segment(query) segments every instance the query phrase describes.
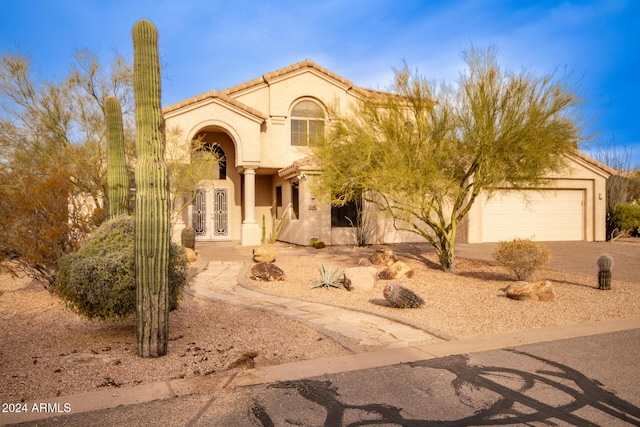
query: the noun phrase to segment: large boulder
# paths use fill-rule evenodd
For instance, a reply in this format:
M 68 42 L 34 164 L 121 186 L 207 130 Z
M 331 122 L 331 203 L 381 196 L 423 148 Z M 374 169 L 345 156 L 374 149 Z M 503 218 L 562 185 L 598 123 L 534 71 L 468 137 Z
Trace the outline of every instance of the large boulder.
M 372 289 L 377 279 L 378 272 L 377 272 L 376 268 L 369 266 L 356 267 L 348 268 L 344 270 L 344 288 L 351 290 L 357 290 L 368 291 Z
M 397 261 L 397 257 L 394 252 L 390 249 L 384 248 L 379 248 L 371 255 L 370 260 L 372 264 L 377 265 L 388 266 L 392 264 Z
M 418 308 L 424 305 L 424 300 L 417 295 L 412 291 L 396 283 L 388 283 L 383 290 L 383 295 L 392 307 L 397 308 Z
M 269 262 L 259 262 L 251 267 L 251 273 L 253 277 L 257 280 L 264 281 L 282 281 L 285 279 L 285 275 L 284 271 L 274 264 Z
M 391 280 L 398 279 L 405 276 L 408 277 L 413 277 L 414 273 L 413 269 L 406 263 L 402 261 L 397 261 L 390 265 L 384 270 L 379 274 L 379 278 L 385 280 Z
M 550 281 L 545 281 L 532 283 L 521 281 L 512 284 L 505 288 L 506 296 L 511 299 L 518 300 L 543 301 L 551 301 L 555 300 L 555 293 L 553 285 Z
M 256 262 L 275 262 L 277 254 L 277 249 L 273 246 L 261 246 L 253 249 L 253 260 Z

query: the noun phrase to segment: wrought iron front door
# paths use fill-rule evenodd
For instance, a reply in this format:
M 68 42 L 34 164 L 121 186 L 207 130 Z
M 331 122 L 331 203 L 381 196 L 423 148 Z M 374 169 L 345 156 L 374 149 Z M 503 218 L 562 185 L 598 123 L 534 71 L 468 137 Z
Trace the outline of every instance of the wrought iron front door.
M 229 188 L 213 188 L 207 189 L 201 188 L 196 191 L 192 205 L 192 226 L 195 232 L 197 239 L 202 241 L 219 240 L 230 240 Z
M 192 204 L 192 228 L 194 229 L 196 237 L 206 237 L 208 232 L 207 221 L 207 192 L 203 189 L 198 189 L 195 193 Z
M 212 240 L 228 240 L 229 236 L 229 222 L 228 199 L 228 190 L 225 188 L 214 188 L 213 193 L 213 213 L 212 217 L 213 233 Z

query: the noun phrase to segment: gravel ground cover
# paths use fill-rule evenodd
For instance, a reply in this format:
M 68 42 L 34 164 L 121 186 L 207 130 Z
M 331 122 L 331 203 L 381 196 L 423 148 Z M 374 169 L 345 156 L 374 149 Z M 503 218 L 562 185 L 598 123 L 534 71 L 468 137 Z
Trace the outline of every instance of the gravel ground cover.
M 551 280 L 557 297 L 554 302 L 516 301 L 506 298 L 503 289 L 517 280 L 515 276 L 500 265 L 457 258 L 457 275 L 446 273 L 439 268 L 435 254 L 396 251 L 399 259 L 409 264 L 414 270 L 413 278 L 404 277 L 393 281 L 412 290 L 425 300 L 425 306 L 415 309 L 398 309 L 389 307 L 384 299 L 382 290 L 389 281 L 378 279 L 372 291 L 348 291 L 343 289 L 309 288 L 319 277 L 318 266 L 343 269 L 364 264 L 374 250 L 370 248 L 313 249 L 283 246 L 275 263 L 286 273 L 286 280 L 279 282 L 260 282 L 247 277 L 247 285 L 267 292 L 375 312 L 413 324 L 424 326 L 426 330 L 440 331 L 445 335 L 458 338 L 521 330 L 640 316 L 640 284 L 613 280 L 612 291 L 599 291 L 596 274 L 592 277 L 547 270 L 537 271 L 530 281 Z
M 233 370 L 348 354 L 349 351 L 319 332 L 292 320 L 264 312 L 194 298 L 186 294 L 179 309 L 170 314 L 170 339 L 168 356 L 157 359 L 142 359 L 136 356 L 134 321 L 90 322 L 70 312 L 59 299 L 45 290 L 41 284 L 25 279 L 17 279 L 0 274 L 0 401 L 14 403 L 107 388 L 115 388 L 178 378 L 225 374 Z M 640 285 L 614 280 L 612 291 L 597 290 L 597 278 L 544 270 L 536 272 L 535 280 L 553 281 L 557 298 L 552 302 L 513 301 L 506 298 L 502 290 L 515 280 L 503 267 L 459 258 L 456 276 L 440 271 L 431 253 L 396 253 L 415 270 L 413 277 L 395 281 L 413 290 L 425 300 L 425 306 L 417 309 L 394 309 L 387 305 L 381 292 L 388 281 L 379 280 L 372 291 L 347 291 L 343 289 L 309 288 L 320 277 L 316 267 L 323 265 L 341 270 L 364 263 L 374 248 L 326 248 L 319 250 L 279 244 L 276 264 L 286 272 L 286 280 L 281 282 L 257 282 L 248 276 L 243 280 L 247 286 L 274 294 L 337 305 L 379 314 L 457 338 L 519 330 L 640 316 Z M 242 248 L 241 253 L 250 261 L 251 248 Z

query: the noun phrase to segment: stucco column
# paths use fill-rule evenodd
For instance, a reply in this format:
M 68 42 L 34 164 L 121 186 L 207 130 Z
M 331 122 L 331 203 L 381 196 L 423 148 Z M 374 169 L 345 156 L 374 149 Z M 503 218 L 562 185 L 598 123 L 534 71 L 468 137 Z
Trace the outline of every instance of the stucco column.
M 246 168 L 244 172 L 244 224 L 251 224 L 256 223 L 255 216 L 255 168 Z
M 255 246 L 261 244 L 261 231 L 255 219 L 255 168 L 251 167 L 246 167 L 244 171 L 244 202 L 244 219 L 241 228 L 241 246 Z

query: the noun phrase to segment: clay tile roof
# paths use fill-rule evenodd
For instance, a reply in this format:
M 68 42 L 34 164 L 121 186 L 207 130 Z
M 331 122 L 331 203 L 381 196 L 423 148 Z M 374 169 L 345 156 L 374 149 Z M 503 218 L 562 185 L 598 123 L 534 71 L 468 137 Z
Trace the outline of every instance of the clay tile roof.
M 273 79 L 280 77 L 299 70 L 307 69 L 313 69 L 346 86 L 348 90 L 352 90 L 364 95 L 381 95 L 385 94 L 384 92 L 358 87 L 350 81 L 341 77 L 321 66 L 309 59 L 305 60 L 271 72 L 264 74 L 260 77 L 231 87 L 222 91 L 214 90 L 189 98 L 178 103 L 167 106 L 162 110 L 165 114 L 190 105 L 209 98 L 217 98 L 258 117 L 266 120 L 265 114 L 234 99 L 232 95 L 238 92 L 269 83 Z
M 370 91 L 358 87 L 348 80 L 345 79 L 317 64 L 309 59 L 307 59 L 302 61 L 285 67 L 262 75 L 262 77 L 254 79 L 248 82 L 237 85 L 224 90 L 221 92 L 229 95 L 256 86 L 268 83 L 275 78 L 283 76 L 299 70 L 306 69 L 306 68 L 313 69 L 343 84 L 349 88 L 361 91 L 369 92 Z
M 620 173 L 616 169 L 612 168 L 605 164 L 599 161 L 583 152 L 577 149 L 572 153 L 576 156 L 596 167 L 602 170 L 610 175 L 617 175 Z
M 267 119 L 266 115 L 259 111 L 230 97 L 226 94 L 217 90 L 211 90 L 211 91 L 192 97 L 175 104 L 173 104 L 163 108 L 163 113 L 165 114 L 196 103 L 208 99 L 214 99 L 216 98 L 235 107 L 240 109 L 263 120 Z
M 320 170 L 318 159 L 314 156 L 308 156 L 295 161 L 290 165 L 278 170 L 279 176 L 283 178 L 288 179 L 293 177 L 304 171 L 311 172 L 316 172 Z

